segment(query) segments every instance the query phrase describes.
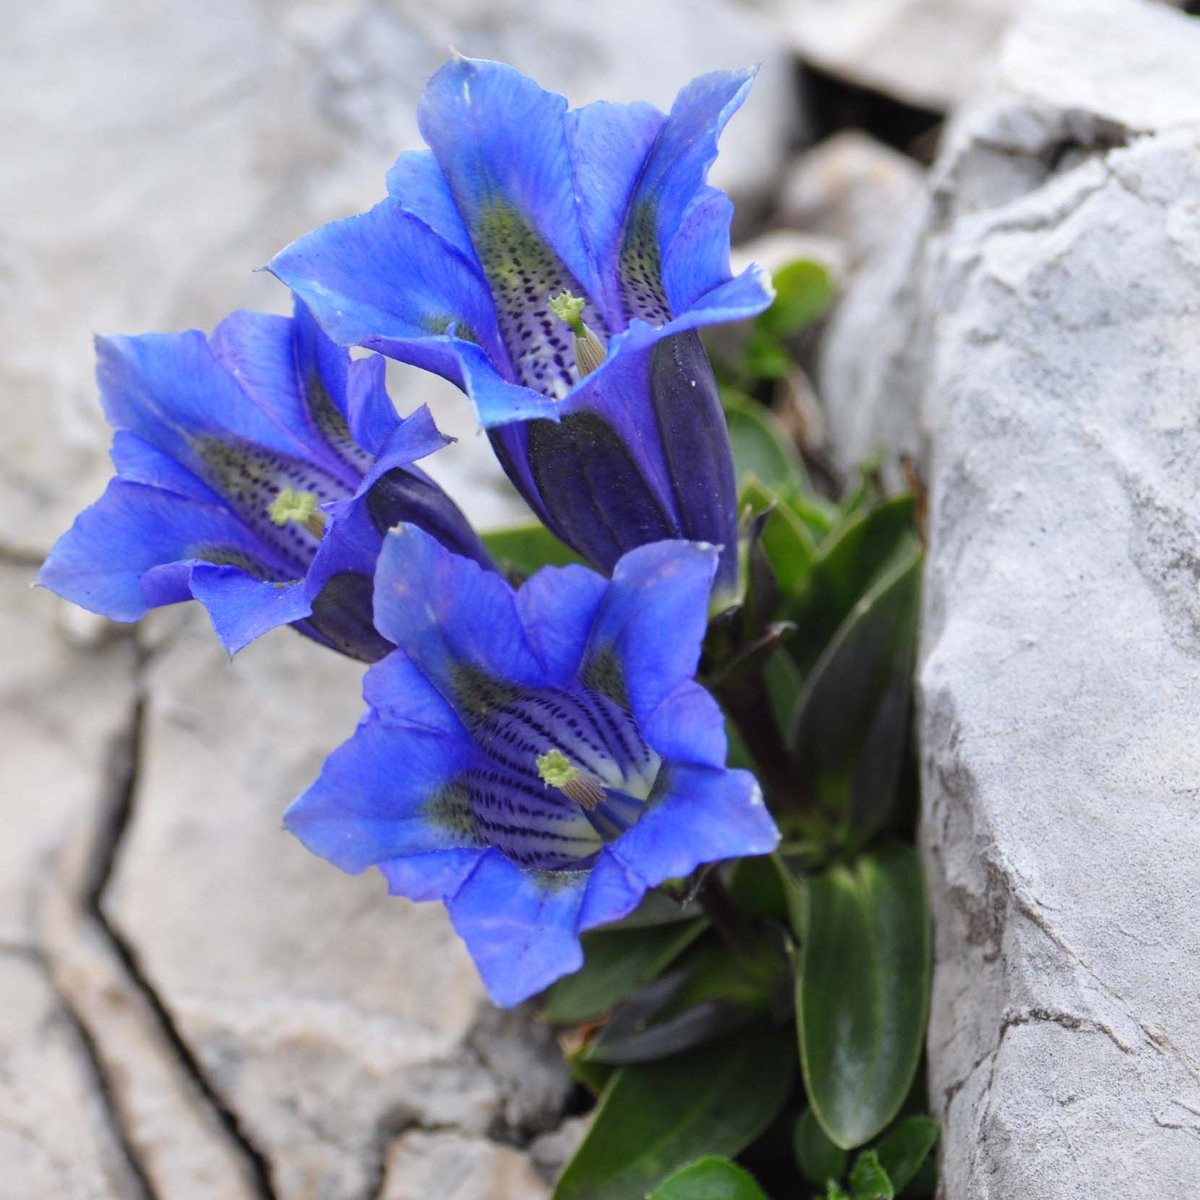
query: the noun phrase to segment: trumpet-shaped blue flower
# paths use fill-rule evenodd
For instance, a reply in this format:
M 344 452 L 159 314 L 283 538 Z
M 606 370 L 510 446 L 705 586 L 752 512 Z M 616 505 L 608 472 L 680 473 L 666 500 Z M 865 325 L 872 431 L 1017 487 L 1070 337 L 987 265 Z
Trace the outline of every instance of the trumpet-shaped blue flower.
M 203 603 L 230 653 L 271 628 L 288 622 L 314 639 L 355 657 L 374 662 L 391 648 L 372 623 L 372 578 L 384 531 L 401 520 L 418 523 L 457 551 L 489 564 L 487 553 L 455 504 L 413 462 L 446 444 L 425 408 L 401 421 L 385 391 L 382 358 L 355 361 L 325 336 L 301 303 L 292 319 L 249 312 L 233 313 L 207 339 L 200 331 L 98 339 L 98 376 L 104 412 L 116 431 L 111 452 L 117 474 L 104 493 L 55 544 L 40 573 L 39 583 L 82 606 L 120 621 L 136 621 L 151 608 L 193 597 Z
M 353 737 L 329 757 L 317 782 L 287 810 L 286 825 L 309 848 L 350 873 L 378 866 L 393 892 L 416 900 L 443 899 L 495 1002 L 509 1006 L 581 966 L 580 932 L 630 913 L 648 889 L 714 861 L 771 851 L 779 837 L 751 774 L 725 768 L 726 741 L 719 707 L 694 679 L 717 557 L 714 548 L 676 541 L 639 547 L 619 560 L 609 581 L 584 567 L 543 568 L 515 592 L 500 576 L 448 551 L 418 529 L 403 526 L 387 536 L 376 576 L 376 622 L 398 649 L 368 671 L 363 689 L 369 708 Z
M 419 123 L 430 150 L 401 155 L 388 176 L 388 197 L 368 213 L 324 226 L 281 251 L 269 268 L 308 302 L 327 331 L 341 343 L 363 345 L 441 374 L 467 390 L 510 478 L 547 526 L 605 572 L 632 547 L 672 537 L 707 541 L 724 547 L 717 584 L 725 592 L 736 582 L 736 495 L 728 438 L 713 376 L 696 329 L 753 315 L 771 302 L 770 282 L 756 266 L 731 279 L 729 265 L 730 201 L 705 181 L 720 131 L 749 90 L 750 72 L 711 73 L 683 88 L 668 116 L 647 104 L 596 103 L 568 112 L 567 102 L 503 64 L 455 57 L 432 78 L 419 105 Z

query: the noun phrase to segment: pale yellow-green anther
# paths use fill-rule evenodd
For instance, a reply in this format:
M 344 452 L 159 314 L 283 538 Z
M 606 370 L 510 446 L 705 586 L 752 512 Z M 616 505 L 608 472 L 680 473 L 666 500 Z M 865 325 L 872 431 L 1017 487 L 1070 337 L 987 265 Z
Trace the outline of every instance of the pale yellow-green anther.
M 268 516 L 273 523 L 281 527 L 294 522 L 302 525 L 317 537 L 321 537 L 324 531 L 325 515 L 320 511 L 318 498 L 315 493 L 295 490 L 290 487 L 285 486 L 268 508 Z
M 570 799 L 588 811 L 594 810 L 605 798 L 604 786 L 593 777 L 572 764 L 560 750 L 553 749 L 536 758 L 539 776 L 547 785 L 561 791 Z
M 560 789 L 581 774 L 579 768 L 573 765 L 561 751 L 553 749 L 537 757 L 536 761 L 539 777 L 549 786 Z
M 603 362 L 606 356 L 606 347 L 597 335 L 581 318 L 586 301 L 565 291 L 549 299 L 550 311 L 571 329 L 573 336 L 573 348 L 577 366 L 582 378 L 596 370 Z

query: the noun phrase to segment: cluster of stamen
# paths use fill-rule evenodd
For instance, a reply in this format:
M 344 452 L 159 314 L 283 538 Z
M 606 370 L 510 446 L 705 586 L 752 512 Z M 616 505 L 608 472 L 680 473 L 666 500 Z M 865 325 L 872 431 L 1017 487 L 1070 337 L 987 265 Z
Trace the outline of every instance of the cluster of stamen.
M 268 516 L 272 523 L 282 528 L 293 522 L 302 526 L 318 539 L 323 536 L 326 516 L 320 509 L 318 496 L 312 492 L 295 490 L 286 485 L 278 494 L 268 508 Z
M 595 371 L 604 361 L 606 354 L 605 346 L 597 334 L 583 321 L 582 316 L 586 301 L 565 290 L 559 294 L 549 299 L 549 310 L 570 329 L 573 335 L 573 350 L 578 371 L 581 378 Z

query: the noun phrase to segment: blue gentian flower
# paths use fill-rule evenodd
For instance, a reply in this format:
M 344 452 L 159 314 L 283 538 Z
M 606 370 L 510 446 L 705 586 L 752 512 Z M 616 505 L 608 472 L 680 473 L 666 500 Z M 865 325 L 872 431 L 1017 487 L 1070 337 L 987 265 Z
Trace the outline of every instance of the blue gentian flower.
M 393 893 L 416 900 L 443 899 L 495 1002 L 516 1004 L 582 964 L 580 932 L 629 914 L 647 890 L 709 862 L 774 850 L 779 838 L 752 774 L 727 768 L 723 718 L 714 700 L 694 679 L 717 557 L 714 548 L 676 541 L 643 546 L 620 558 L 609 580 L 582 566 L 541 569 L 516 592 L 498 575 L 450 553 L 422 531 L 407 525 L 388 534 L 376 574 L 375 613 L 379 629 L 398 649 L 368 671 L 363 691 L 369 708 L 353 737 L 329 757 L 318 780 L 286 813 L 286 825 L 308 848 L 350 873 L 378 866 Z
M 729 593 L 737 579 L 735 478 L 720 399 L 696 328 L 746 317 L 767 307 L 772 294 L 767 276 L 756 266 L 731 279 L 729 263 L 730 200 L 705 182 L 719 133 L 748 92 L 751 72 L 722 72 L 700 77 L 682 90 L 668 116 L 647 104 L 595 103 L 569 112 L 566 101 L 503 64 L 455 57 L 430 80 L 419 106 L 420 129 L 431 150 L 402 154 L 388 176 L 388 197 L 367 213 L 324 226 L 281 251 L 269 268 L 308 302 L 327 331 L 339 342 L 366 346 L 441 374 L 467 390 L 508 474 L 540 519 L 584 557 L 606 573 L 632 547 L 672 537 L 707 541 L 723 547 L 717 588 Z
M 447 444 L 425 408 L 401 421 L 385 391 L 383 359 L 355 360 L 328 339 L 301 303 L 292 319 L 245 311 L 232 314 L 207 339 L 201 331 L 98 339 L 98 379 L 104 412 L 116 430 L 111 453 L 117 473 L 105 492 L 56 543 L 41 570 L 39 582 L 75 603 L 119 621 L 136 621 L 151 608 L 193 597 L 205 605 L 224 644 L 231 653 L 274 626 L 289 623 L 320 642 L 365 661 L 376 661 L 392 648 L 372 626 L 372 578 L 384 531 L 399 521 L 415 521 L 457 551 L 488 565 L 487 553 L 454 502 L 412 463 Z

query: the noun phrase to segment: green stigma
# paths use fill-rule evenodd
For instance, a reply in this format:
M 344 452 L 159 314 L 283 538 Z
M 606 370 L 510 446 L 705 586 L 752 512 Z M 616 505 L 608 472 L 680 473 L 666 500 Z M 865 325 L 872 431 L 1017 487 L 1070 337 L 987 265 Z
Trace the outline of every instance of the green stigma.
M 557 749 L 553 749 L 537 757 L 536 762 L 539 776 L 543 782 L 552 787 L 561 789 L 581 774 L 580 770 L 572 764 L 562 752 Z
M 581 378 L 596 370 L 604 360 L 606 353 L 604 344 L 594 331 L 582 320 L 582 313 L 587 301 L 564 290 L 559 295 L 549 298 L 548 305 L 552 314 L 569 327 L 573 335 L 573 348 L 577 365 Z
M 268 510 L 268 516 L 275 525 L 282 527 L 291 522 L 301 524 L 318 538 L 324 533 L 325 515 L 320 511 L 317 494 L 311 492 L 294 490 L 289 486 L 285 486 L 272 502 Z
M 582 319 L 582 313 L 586 303 L 584 299 L 575 296 L 569 291 L 565 290 L 557 296 L 549 298 L 549 308 L 553 314 L 567 325 L 577 337 L 583 337 L 586 328 Z

